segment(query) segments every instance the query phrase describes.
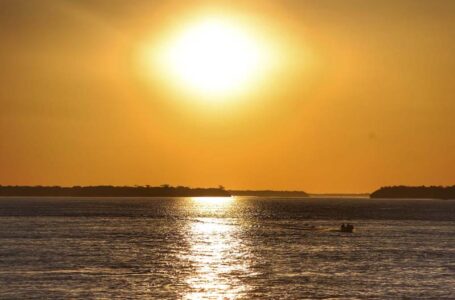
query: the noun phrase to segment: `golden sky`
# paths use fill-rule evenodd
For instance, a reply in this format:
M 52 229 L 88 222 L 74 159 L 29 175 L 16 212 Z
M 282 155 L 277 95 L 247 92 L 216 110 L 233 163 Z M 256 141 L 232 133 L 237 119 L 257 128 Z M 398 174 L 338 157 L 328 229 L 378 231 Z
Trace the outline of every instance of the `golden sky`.
M 362 0 L 206 1 L 71 0 L 0 0 L 0 184 L 86 185 L 93 184 L 133 185 L 137 184 L 207 186 L 223 185 L 234 189 L 300 189 L 310 192 L 369 192 L 383 185 L 455 184 L 455 0 L 366 1 Z M 192 92 L 171 75 L 151 62 L 166 42 L 205 18 L 229 20 L 236 29 L 247 32 L 259 50 L 272 52 L 274 58 L 263 58 L 243 92 L 206 96 Z

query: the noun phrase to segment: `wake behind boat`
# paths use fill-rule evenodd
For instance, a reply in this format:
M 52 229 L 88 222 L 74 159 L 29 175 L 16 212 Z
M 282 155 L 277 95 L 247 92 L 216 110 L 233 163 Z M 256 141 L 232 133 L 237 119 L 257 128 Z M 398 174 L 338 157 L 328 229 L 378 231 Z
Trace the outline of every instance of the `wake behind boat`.
M 328 227 L 320 227 L 306 223 L 301 227 L 289 226 L 285 226 L 289 229 L 293 229 L 305 231 L 313 231 L 332 232 L 336 232 L 353 233 L 354 229 L 353 225 L 349 223 L 344 223 L 337 229 L 332 228 Z

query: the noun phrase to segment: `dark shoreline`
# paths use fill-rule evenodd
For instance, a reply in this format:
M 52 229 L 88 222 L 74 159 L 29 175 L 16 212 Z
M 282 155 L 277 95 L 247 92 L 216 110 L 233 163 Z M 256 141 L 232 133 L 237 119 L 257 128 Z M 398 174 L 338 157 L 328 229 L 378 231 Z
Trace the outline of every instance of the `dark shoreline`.
M 446 187 L 440 186 L 392 186 L 388 187 L 382 187 L 370 194 L 370 198 L 395 199 L 433 199 L 448 200 L 455 199 L 455 186 L 450 186 Z
M 111 186 L 107 185 L 93 186 L 74 186 L 70 187 L 54 186 L 0 186 L 0 197 L 220 197 L 243 196 L 274 197 L 311 197 L 322 198 L 327 197 L 332 198 L 348 198 L 352 197 L 367 198 L 368 194 L 309 194 L 303 191 L 250 190 L 227 190 L 220 186 L 216 188 L 192 188 L 184 186 L 172 186 L 168 185 L 154 186 Z M 435 199 L 448 200 L 455 199 L 455 186 L 444 187 L 440 186 L 421 186 L 417 187 L 407 186 L 391 186 L 389 187 L 382 187 L 369 195 L 370 199 Z
M 0 196 L 17 197 L 229 197 L 232 195 L 222 187 L 216 188 L 192 188 L 181 186 L 174 187 L 166 185 L 157 187 L 147 186 L 75 186 L 71 187 L 49 186 L 0 186 Z
M 155 187 L 151 186 L 109 186 L 105 185 L 99 186 L 74 186 L 70 187 L 54 186 L 0 186 L 0 197 L 94 197 L 220 197 L 243 196 L 283 197 L 308 197 L 308 193 L 301 191 L 285 191 L 263 190 L 227 190 L 220 186 L 216 188 L 192 188 L 184 186 L 177 186 L 163 185 Z

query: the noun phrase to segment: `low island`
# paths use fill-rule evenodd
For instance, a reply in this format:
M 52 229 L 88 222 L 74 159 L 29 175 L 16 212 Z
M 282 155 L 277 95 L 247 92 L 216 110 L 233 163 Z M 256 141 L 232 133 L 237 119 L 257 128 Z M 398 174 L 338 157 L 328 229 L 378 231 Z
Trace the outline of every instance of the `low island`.
M 428 199 L 455 199 L 455 186 L 450 186 L 446 187 L 440 186 L 400 186 L 392 186 L 388 187 L 382 187 L 370 194 L 370 198 L 395 198 Z
M 165 184 L 160 186 L 113 186 L 109 185 L 93 186 L 74 186 L 70 187 L 54 186 L 0 186 L 0 196 L 19 197 L 112 197 L 219 197 L 242 196 L 281 197 L 308 197 L 308 194 L 302 191 L 285 191 L 263 190 L 227 190 L 222 186 L 214 188 L 192 188 L 184 186 L 173 186 Z
M 127 197 L 229 197 L 232 195 L 222 187 L 212 188 L 193 188 L 182 186 L 161 185 L 156 187 L 148 186 L 75 186 L 71 187 L 51 186 L 0 186 L 0 196 L 17 196 L 40 197 Z

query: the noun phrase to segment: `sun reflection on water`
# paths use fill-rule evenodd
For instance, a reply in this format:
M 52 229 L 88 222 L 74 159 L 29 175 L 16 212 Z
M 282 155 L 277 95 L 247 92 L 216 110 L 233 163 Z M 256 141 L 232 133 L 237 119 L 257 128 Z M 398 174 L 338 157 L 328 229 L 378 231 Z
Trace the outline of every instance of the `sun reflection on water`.
M 201 217 L 192 220 L 189 230 L 190 251 L 187 258 L 193 264 L 194 270 L 187 282 L 191 289 L 189 293 L 185 295 L 184 299 L 236 299 L 248 289 L 240 279 L 239 274 L 247 274 L 249 269 L 248 261 L 245 257 L 245 247 L 243 247 L 239 235 L 241 232 L 241 227 L 236 220 L 231 218 Z M 193 199 L 199 209 L 204 210 L 216 209 L 217 210 L 227 210 L 234 202 L 234 198 L 224 197 L 220 198 L 202 197 Z
M 232 197 L 191 197 L 191 199 L 194 203 L 203 205 L 212 206 L 220 206 L 220 205 L 225 207 L 228 208 L 235 198 L 236 197 L 230 196 Z

